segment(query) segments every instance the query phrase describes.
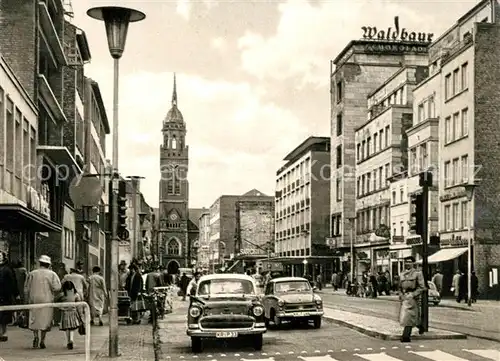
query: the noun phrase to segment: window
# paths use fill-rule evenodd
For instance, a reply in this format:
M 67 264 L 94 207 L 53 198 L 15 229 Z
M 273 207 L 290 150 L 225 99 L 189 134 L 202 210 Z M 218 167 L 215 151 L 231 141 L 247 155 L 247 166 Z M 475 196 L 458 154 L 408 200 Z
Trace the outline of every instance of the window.
M 453 206 L 453 229 L 455 229 L 456 230 L 461 228 L 460 221 L 461 220 L 460 213 L 459 203 L 454 203 Z
M 461 124 L 462 136 L 464 136 L 468 134 L 468 109 L 466 108 L 462 110 L 461 115 Z
M 458 68 L 453 71 L 453 95 L 457 94 L 460 90 L 459 74 L 459 70 Z
M 452 206 L 448 205 L 444 207 L 444 223 L 445 221 L 444 228 L 447 232 L 448 231 L 452 229 L 451 218 L 451 207 Z
M 459 116 L 460 115 L 459 112 L 453 114 L 453 128 L 454 126 L 453 135 L 453 140 L 459 139 L 462 135 L 461 126 L 461 122 Z
M 434 96 L 431 96 L 428 101 L 428 118 L 434 118 L 435 116 L 435 107 Z
M 73 231 L 65 227 L 63 228 L 64 244 L 64 257 L 68 259 L 73 259 L 74 257 L 74 235 Z
M 23 175 L 22 173 L 23 179 L 23 183 L 29 186 L 30 182 L 30 172 L 34 169 L 33 166 L 29 166 L 31 162 L 30 149 L 30 124 L 25 118 L 23 121 Z
M 364 195 L 366 191 L 364 190 L 366 189 L 365 182 L 365 175 L 362 175 L 361 178 L 361 195 Z
M 468 155 L 465 155 L 461 157 L 461 174 L 462 180 L 461 178 L 461 183 L 468 183 L 469 173 L 468 159 Z
M 390 141 L 389 136 L 390 126 L 386 126 L 385 129 L 385 145 L 387 148 L 390 144 Z
M 400 189 L 400 202 L 403 203 L 404 201 L 404 189 Z
M 383 182 L 383 167 L 380 167 L 379 170 L 379 189 L 382 188 Z
M 411 173 L 413 174 L 419 172 L 418 164 L 417 159 L 417 148 L 414 148 L 410 149 L 410 164 L 412 172 Z
M 174 194 L 180 194 L 181 192 L 181 188 L 180 184 L 181 180 L 181 175 L 179 171 L 179 168 L 176 168 L 174 172 L 174 177 L 173 181 L 174 185 Z
M 337 178 L 336 181 L 336 195 L 337 201 L 341 201 L 342 199 L 342 182 L 340 178 Z
M 6 142 L 6 148 L 9 150 L 6 155 L 6 169 L 13 173 L 14 163 L 14 156 L 15 152 L 14 139 L 15 120 L 14 119 L 14 105 L 12 101 L 7 98 L 6 126 L 6 133 L 7 137 Z
M 338 136 L 342 135 L 343 131 L 343 125 L 342 114 L 338 114 L 337 117 L 337 136 Z
M 340 168 L 342 165 L 342 145 L 338 145 L 336 149 L 336 168 Z
M 445 142 L 448 143 L 452 141 L 453 139 L 452 135 L 453 131 L 451 120 L 451 117 L 446 117 L 445 120 Z
M 470 227 L 470 224 L 468 222 L 469 215 L 468 214 L 468 202 L 462 202 L 461 205 L 461 224 L 462 228 L 466 228 Z
M 366 145 L 367 149 L 367 156 L 370 156 L 371 152 L 371 137 L 369 137 L 368 136 Z
M 362 141 L 361 153 L 362 151 L 361 159 L 365 159 L 366 155 L 366 141 Z
M 427 169 L 428 167 L 428 160 L 427 143 L 420 146 L 420 159 L 421 165 L 420 163 L 420 168 L 422 171 Z
M 377 170 L 374 170 L 373 173 L 373 190 L 377 190 L 378 185 L 378 181 Z
M 376 153 L 378 149 L 377 150 L 378 146 L 378 133 L 375 133 L 373 136 L 373 152 Z
M 171 148 L 173 149 L 177 149 L 177 141 L 175 135 L 174 135 L 171 142 Z
M 385 167 L 385 175 L 386 185 L 388 181 L 387 180 L 391 175 L 390 168 L 390 164 L 386 164 Z
M 366 187 L 366 191 L 369 192 L 371 191 L 371 173 L 367 173 L 366 176 L 366 180 L 367 184 Z
M 384 139 L 383 134 L 383 130 L 380 130 L 379 135 L 380 133 L 379 138 L 379 148 L 380 150 L 384 149 L 383 141 Z
M 464 63 L 461 67 L 461 89 L 463 90 L 467 88 L 468 84 L 468 63 Z
M 342 83 L 340 80 L 336 85 L 336 89 L 337 103 L 341 102 L 341 101 L 343 97 L 343 90 Z
M 167 254 L 170 255 L 179 255 L 180 253 L 179 243 L 176 239 L 172 239 L 168 242 L 167 249 Z
M 404 225 L 403 221 L 400 221 L 400 226 L 401 236 L 404 236 Z
M 422 122 L 425 118 L 423 117 L 425 117 L 424 110 L 424 105 L 423 103 L 418 106 L 418 122 Z
M 455 185 L 459 183 L 460 177 L 459 160 L 458 158 L 454 158 L 452 164 L 452 173 L 453 171 L 452 178 L 452 184 L 450 185 Z
M 451 85 L 451 74 L 449 74 L 445 76 L 445 99 L 449 99 L 450 98 L 452 94 L 451 95 L 452 90 Z
M 361 184 L 361 180 L 359 176 L 357 179 L 357 195 L 359 198 L 362 193 Z
M 444 163 L 444 179 L 445 187 L 446 187 L 450 186 L 451 182 L 450 181 L 450 175 L 451 177 L 450 170 L 450 161 L 448 161 Z
M 392 194 L 392 201 L 393 205 L 397 204 L 397 195 L 396 191 L 393 191 Z
M 361 145 L 359 142 L 357 145 L 357 161 L 359 162 L 361 159 Z

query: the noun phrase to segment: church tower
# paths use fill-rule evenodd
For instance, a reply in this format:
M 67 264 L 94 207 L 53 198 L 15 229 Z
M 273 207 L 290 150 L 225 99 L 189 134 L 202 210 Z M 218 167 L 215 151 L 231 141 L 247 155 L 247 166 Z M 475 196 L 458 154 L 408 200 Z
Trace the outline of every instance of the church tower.
M 171 107 L 164 120 L 162 129 L 163 143 L 160 147 L 160 167 L 161 177 L 159 187 L 159 241 L 163 249 L 162 262 L 170 273 L 177 273 L 178 267 L 189 267 L 188 254 L 189 241 L 188 236 L 188 226 L 189 212 L 188 203 L 189 199 L 188 166 L 188 147 L 186 143 L 186 125 L 182 115 L 177 106 L 176 77 L 174 73 Z

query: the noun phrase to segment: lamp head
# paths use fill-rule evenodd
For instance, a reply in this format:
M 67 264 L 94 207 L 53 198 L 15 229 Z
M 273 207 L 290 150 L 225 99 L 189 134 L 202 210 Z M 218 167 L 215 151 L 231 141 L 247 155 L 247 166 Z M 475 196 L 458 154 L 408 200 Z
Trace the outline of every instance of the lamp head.
M 305 265 L 308 263 L 307 259 L 305 259 L 301 262 Z
M 471 201 L 473 198 L 474 191 L 476 186 L 478 186 L 475 184 L 465 184 L 464 187 L 465 193 L 468 200 L 469 201 Z
M 87 15 L 95 19 L 104 21 L 105 25 L 108 42 L 108 45 L 111 56 L 116 59 L 121 58 L 125 46 L 129 23 L 141 21 L 145 18 L 145 14 L 136 10 L 128 8 L 111 6 L 106 6 L 102 7 L 96 7 L 88 10 Z

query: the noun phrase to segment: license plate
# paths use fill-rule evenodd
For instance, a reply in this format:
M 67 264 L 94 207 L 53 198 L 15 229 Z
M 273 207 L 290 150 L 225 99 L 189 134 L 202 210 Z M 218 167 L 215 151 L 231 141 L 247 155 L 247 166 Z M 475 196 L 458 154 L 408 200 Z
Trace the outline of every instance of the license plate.
M 297 312 L 293 313 L 293 316 L 308 316 L 311 314 L 308 312 Z
M 216 334 L 216 338 L 234 338 L 238 337 L 238 332 L 217 332 Z

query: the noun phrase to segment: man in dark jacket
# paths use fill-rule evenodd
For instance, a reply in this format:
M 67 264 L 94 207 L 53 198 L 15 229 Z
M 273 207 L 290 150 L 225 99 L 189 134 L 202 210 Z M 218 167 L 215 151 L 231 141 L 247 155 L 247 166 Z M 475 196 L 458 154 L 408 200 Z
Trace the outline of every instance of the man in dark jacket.
M 184 301 L 186 300 L 187 292 L 188 285 L 190 281 L 189 277 L 187 277 L 186 273 L 183 273 L 181 277 L 179 282 L 179 286 L 181 290 L 182 296 L 182 300 Z
M 19 296 L 15 276 L 9 263 L 6 254 L 0 250 L 0 305 L 5 306 L 12 305 Z M 4 342 L 8 341 L 7 332 L 7 326 L 12 320 L 12 311 L 0 311 L 0 342 Z
M 140 323 L 140 312 L 144 310 L 138 310 L 137 307 L 141 308 L 139 296 L 142 291 L 144 286 L 142 276 L 137 265 L 135 263 L 130 265 L 129 269 L 130 271 L 126 281 L 126 289 L 130 298 L 131 302 L 131 314 L 133 322 L 136 324 Z

